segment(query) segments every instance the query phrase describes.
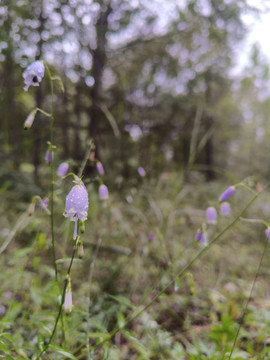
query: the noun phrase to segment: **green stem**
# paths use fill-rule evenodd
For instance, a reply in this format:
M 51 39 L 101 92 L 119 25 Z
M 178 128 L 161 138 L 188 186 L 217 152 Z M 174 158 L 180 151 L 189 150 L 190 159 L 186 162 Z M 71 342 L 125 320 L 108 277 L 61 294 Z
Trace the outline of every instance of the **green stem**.
M 61 316 L 65 298 L 65 295 L 68 283 L 68 278 L 69 278 L 72 266 L 76 251 L 77 247 L 77 241 L 74 245 L 72 255 L 69 266 L 67 272 L 66 276 L 63 290 L 62 294 L 61 303 L 59 307 L 58 313 L 56 318 L 53 330 L 48 342 L 39 354 L 37 358 L 37 360 L 41 358 L 42 354 L 48 349 L 55 335 L 57 327 L 59 321 Z
M 254 288 L 259 274 L 263 259 L 267 249 L 268 243 L 268 239 L 266 239 L 266 240 L 263 252 L 258 266 L 257 271 L 254 278 L 250 292 L 244 308 L 242 314 L 239 324 L 234 340 L 228 360 L 230 360 L 232 356 L 240 331 L 241 328 L 243 324 L 245 315 L 247 310 L 248 305 L 251 299 Z
M 58 281 L 58 273 L 56 259 L 55 245 L 54 226 L 54 168 L 53 145 L 53 127 L 54 115 L 53 117 L 54 111 L 53 97 L 54 95 L 54 87 L 52 77 L 49 69 L 46 63 L 45 64 L 46 71 L 49 79 L 50 84 L 51 100 L 51 108 L 50 125 L 49 127 L 50 145 L 49 149 L 51 158 L 50 165 L 51 194 L 50 211 L 51 211 L 50 218 L 51 233 L 52 241 L 52 251 L 54 266 L 55 276 L 55 280 Z
M 87 332 L 86 330 L 87 338 L 87 346 L 86 344 L 87 352 L 87 359 L 90 360 L 91 360 L 90 354 L 89 339 L 88 335 L 90 331 L 90 310 L 91 298 L 90 300 L 91 285 L 93 274 L 94 266 L 97 258 L 98 252 L 102 242 L 102 237 L 100 237 L 97 244 L 89 270 L 88 283 L 88 287 L 87 306 Z

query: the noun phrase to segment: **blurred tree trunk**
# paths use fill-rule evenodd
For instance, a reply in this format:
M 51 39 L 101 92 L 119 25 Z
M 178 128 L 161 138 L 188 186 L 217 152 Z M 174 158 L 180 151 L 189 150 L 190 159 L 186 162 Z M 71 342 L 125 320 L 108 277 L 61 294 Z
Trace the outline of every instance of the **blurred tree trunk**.
M 81 79 L 76 86 L 76 97 L 74 105 L 74 111 L 76 119 L 76 124 L 74 130 L 74 148 L 73 155 L 74 159 L 78 162 L 79 161 L 83 158 L 82 151 L 80 136 L 81 122 L 82 103 L 81 102 L 81 87 L 80 85 L 82 81 L 82 79 Z
M 63 97 L 63 103 L 62 101 L 63 109 L 63 117 L 61 117 L 62 121 L 61 120 L 62 141 L 63 150 L 66 158 L 68 158 L 70 154 L 69 143 L 69 138 L 68 133 L 70 124 L 69 121 L 68 102 L 68 94 L 67 79 L 65 75 L 63 75 L 64 77 L 63 83 L 65 91 L 64 90 Z
M 91 89 L 90 93 L 92 102 L 89 111 L 90 122 L 89 131 L 89 136 L 94 140 L 96 151 L 96 155 L 99 159 L 100 128 L 99 124 L 102 113 L 99 107 L 102 99 L 102 77 L 105 66 L 106 60 L 106 45 L 107 43 L 106 34 L 108 30 L 108 18 L 112 10 L 110 3 L 104 10 L 101 10 L 99 17 L 96 24 L 96 48 L 92 54 L 93 58 L 92 75 L 94 79 L 94 84 Z M 101 2 L 101 8 L 103 5 Z
M 206 181 L 211 181 L 215 179 L 215 173 L 212 168 L 213 168 L 214 162 L 214 151 L 213 138 L 213 134 L 211 134 L 208 138 L 208 139 L 205 145 L 205 154 L 206 176 Z M 212 87 L 211 89 L 212 76 L 213 76 L 210 71 L 207 71 L 205 75 L 206 82 L 206 86 L 205 99 L 206 107 L 211 107 L 212 103 Z M 213 125 L 214 119 L 208 114 L 206 114 L 205 117 L 204 121 L 205 129 L 205 134 L 210 131 Z
M 5 149 L 8 153 L 12 152 L 13 161 L 15 168 L 18 168 L 20 162 L 21 146 L 20 125 L 18 122 L 16 114 L 15 89 L 15 70 L 13 54 L 13 44 L 10 35 L 11 30 L 13 21 L 12 16 L 12 10 L 13 9 L 9 8 L 7 19 L 4 23 L 4 31 L 7 37 L 7 48 L 3 52 L 5 56 L 4 69 L 4 74 L 5 74 L 3 83 L 4 83 L 3 89 L 4 93 L 4 104 L 6 104 L 5 111 L 3 115 L 4 121 L 4 126 L 6 143 Z

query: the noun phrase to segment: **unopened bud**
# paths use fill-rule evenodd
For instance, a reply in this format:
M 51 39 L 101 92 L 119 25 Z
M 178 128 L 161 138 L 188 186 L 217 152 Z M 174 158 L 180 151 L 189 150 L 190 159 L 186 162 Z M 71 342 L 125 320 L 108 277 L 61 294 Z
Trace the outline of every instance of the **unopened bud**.
M 28 215 L 31 216 L 32 216 L 35 210 L 35 201 L 31 203 L 28 208 Z
M 82 242 L 80 242 L 77 249 L 77 254 L 78 258 L 82 259 L 84 255 L 84 248 Z
M 71 313 L 72 309 L 72 296 L 71 285 L 71 281 L 69 277 L 68 282 L 68 283 L 65 295 L 64 304 L 64 310 L 67 314 Z
M 81 221 L 80 226 L 80 232 L 83 233 L 85 232 L 85 225 L 84 221 Z
M 27 130 L 30 128 L 31 128 L 32 125 L 34 121 L 36 113 L 36 110 L 33 110 L 27 117 L 24 124 L 24 129 Z

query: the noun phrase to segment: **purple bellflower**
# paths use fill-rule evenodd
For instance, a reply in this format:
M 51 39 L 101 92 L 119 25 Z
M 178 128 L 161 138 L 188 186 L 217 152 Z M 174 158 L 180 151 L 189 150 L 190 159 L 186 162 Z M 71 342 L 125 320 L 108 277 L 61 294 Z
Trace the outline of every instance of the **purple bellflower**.
M 69 168 L 69 166 L 67 162 L 64 162 L 60 164 L 57 170 L 57 176 L 60 177 L 64 177 L 66 175 Z
M 40 209 L 42 210 L 46 210 L 48 206 L 49 202 L 48 198 L 44 198 L 44 200 L 43 198 L 40 205 Z
M 99 160 L 96 164 L 96 168 L 99 174 L 102 175 L 104 174 L 104 169 L 102 164 Z
M 269 243 L 270 241 L 270 227 L 267 227 L 266 231 L 265 229 L 265 234 L 268 240 Z
M 207 245 L 207 240 L 204 232 L 200 229 L 198 229 L 196 235 L 195 234 L 195 238 L 199 243 L 200 241 L 203 245 Z
M 152 230 L 149 234 L 148 238 L 150 242 L 154 242 L 153 241 L 155 237 L 154 231 L 153 233 Z
M 227 202 L 222 202 L 220 206 L 220 212 L 222 216 L 229 216 L 231 211 L 231 208 L 229 203 Z
M 45 162 L 48 164 L 50 164 L 51 160 L 51 153 L 48 149 L 45 154 Z
M 99 187 L 99 198 L 102 200 L 107 200 L 109 198 L 109 194 L 107 186 L 103 184 L 102 183 Z
M 144 168 L 142 167 L 138 167 L 137 172 L 138 170 L 138 174 L 142 177 L 144 177 L 146 174 L 146 172 Z
M 234 193 L 235 191 L 235 187 L 233 186 L 231 186 L 228 188 L 220 195 L 219 200 L 220 202 L 228 200 Z
M 26 92 L 31 85 L 35 86 L 39 86 L 39 84 L 44 76 L 45 69 L 44 66 L 43 62 L 39 61 L 35 61 L 29 65 L 26 69 L 23 74 L 25 85 L 24 90 L 25 88 Z
M 217 212 L 215 208 L 213 207 L 208 207 L 206 210 L 206 215 L 207 223 L 210 224 L 216 224 L 217 220 Z
M 83 180 L 79 180 L 77 184 L 73 186 L 73 187 L 69 193 L 66 198 L 65 211 L 63 215 L 70 218 L 70 220 L 75 222 L 73 239 L 75 240 L 77 237 L 77 224 L 78 220 L 84 221 L 87 219 L 88 205 L 89 204 L 88 199 L 88 194 L 86 189 L 82 181 Z

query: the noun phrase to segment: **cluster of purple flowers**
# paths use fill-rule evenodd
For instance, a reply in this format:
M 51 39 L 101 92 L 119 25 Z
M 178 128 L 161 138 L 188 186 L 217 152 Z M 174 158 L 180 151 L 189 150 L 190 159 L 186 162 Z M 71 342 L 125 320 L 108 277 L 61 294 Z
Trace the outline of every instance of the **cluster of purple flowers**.
M 217 222 L 218 214 L 216 208 L 212 206 L 211 206 L 206 209 L 206 220 L 207 225 L 206 224 L 203 224 L 197 231 L 196 236 L 195 234 L 195 239 L 205 245 L 207 245 L 207 226 L 215 225 Z M 235 186 L 231 186 L 225 190 L 219 197 L 220 207 L 219 211 L 221 215 L 225 217 L 230 215 L 231 209 L 229 202 L 226 201 L 234 194 L 235 190 Z M 269 239 L 270 237 L 270 228 L 269 230 Z

